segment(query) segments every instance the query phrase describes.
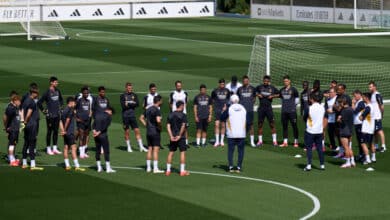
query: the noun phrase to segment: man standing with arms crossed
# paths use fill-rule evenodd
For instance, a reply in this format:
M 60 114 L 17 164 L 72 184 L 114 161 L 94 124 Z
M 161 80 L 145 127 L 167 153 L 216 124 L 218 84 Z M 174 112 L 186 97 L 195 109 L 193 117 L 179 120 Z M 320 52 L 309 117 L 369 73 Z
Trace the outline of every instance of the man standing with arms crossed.
M 268 119 L 269 125 L 271 129 L 273 144 L 274 147 L 278 146 L 274 115 L 272 107 L 272 103 L 273 99 L 279 97 L 279 91 L 275 87 L 271 85 L 271 77 L 266 74 L 263 78 L 263 84 L 256 87 L 256 95 L 259 99 L 260 104 L 258 110 L 258 141 L 257 146 L 263 146 L 263 124 L 266 117 Z
M 139 102 L 138 97 L 133 91 L 133 88 L 132 83 L 127 82 L 125 85 L 125 91 L 120 97 L 120 101 L 122 109 L 122 114 L 124 133 L 126 143 L 128 152 L 132 152 L 132 150 L 130 142 L 130 127 L 134 130 L 135 136 L 137 140 L 139 147 L 140 152 L 148 152 L 148 151 L 143 145 L 142 139 L 135 114 L 135 109 L 139 106 Z
M 37 103 L 39 108 L 46 116 L 47 131 L 46 140 L 46 147 L 47 145 L 46 151 L 48 155 L 61 154 L 61 153 L 58 149 L 57 145 L 58 141 L 58 133 L 61 114 L 61 109 L 63 105 L 63 99 L 60 90 L 57 88 L 58 84 L 58 79 L 54 76 L 50 78 L 50 86 L 48 90 L 44 93 Z M 51 146 L 51 138 L 53 141 L 53 149 Z M 46 108 L 44 108 L 43 103 L 46 103 Z

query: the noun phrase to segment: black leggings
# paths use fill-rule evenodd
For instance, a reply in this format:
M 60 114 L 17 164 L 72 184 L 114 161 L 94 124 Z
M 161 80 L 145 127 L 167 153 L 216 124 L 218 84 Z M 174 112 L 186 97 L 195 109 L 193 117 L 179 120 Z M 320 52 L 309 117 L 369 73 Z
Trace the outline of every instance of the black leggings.
M 296 112 L 289 113 L 285 112 L 282 112 L 281 117 L 283 129 L 283 138 L 286 139 L 288 138 L 288 124 L 289 120 L 293 129 L 293 131 L 294 139 L 298 139 L 298 133 L 297 120 L 297 116 Z
M 103 147 L 104 153 L 104 157 L 106 162 L 109 162 L 110 160 L 109 142 L 108 138 L 107 133 L 103 133 L 98 136 L 94 138 L 96 146 L 96 153 L 95 157 L 96 161 L 100 161 L 101 150 Z
M 22 152 L 22 157 L 23 159 L 27 159 L 27 148 L 29 151 L 29 155 L 31 160 L 35 160 L 35 151 L 37 140 L 38 128 L 38 124 L 34 123 L 26 126 L 24 130 L 24 144 Z
M 49 117 L 46 117 L 47 130 L 46 141 L 47 146 L 52 146 L 50 145 L 51 141 L 51 138 L 52 136 L 53 144 L 54 145 L 56 146 L 58 142 L 58 134 L 60 118 L 58 117 L 53 118 Z

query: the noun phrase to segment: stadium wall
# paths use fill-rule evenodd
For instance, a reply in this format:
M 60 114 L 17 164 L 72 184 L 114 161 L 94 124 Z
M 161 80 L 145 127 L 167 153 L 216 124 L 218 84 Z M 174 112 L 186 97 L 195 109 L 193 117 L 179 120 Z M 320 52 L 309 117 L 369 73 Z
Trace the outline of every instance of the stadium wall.
M 252 4 L 251 9 L 251 18 L 266 19 L 288 20 L 293 21 L 316 22 L 330 23 L 349 24 L 354 24 L 354 9 L 342 8 L 320 7 L 295 6 L 281 5 Z M 376 10 L 371 10 L 359 9 L 359 23 L 363 25 L 374 25 L 378 23 L 377 19 L 379 19 L 379 17 L 384 15 L 390 17 L 390 10 L 383 10 L 383 15 L 380 15 L 380 11 Z
M 97 0 L 87 0 L 75 1 L 71 0 L 41 1 L 36 1 L 32 0 L 32 2 L 29 13 L 26 6 L 19 6 L 15 4 L 0 2 L 0 22 L 19 22 L 26 19 L 28 13 L 31 21 L 66 21 L 89 20 L 103 20 L 126 19 L 162 18 L 200 17 L 215 16 L 215 1 L 162 1 L 150 0 L 142 2 L 137 0 L 130 2 L 125 2 L 117 0 L 111 0 L 110 2 Z

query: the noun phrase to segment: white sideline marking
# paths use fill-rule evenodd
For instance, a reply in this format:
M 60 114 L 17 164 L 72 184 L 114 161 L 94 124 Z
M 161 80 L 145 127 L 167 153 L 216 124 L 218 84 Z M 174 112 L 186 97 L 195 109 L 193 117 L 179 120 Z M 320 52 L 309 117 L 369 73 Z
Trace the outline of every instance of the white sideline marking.
M 248 180 L 249 181 L 261 182 L 279 186 L 293 190 L 305 195 L 311 199 L 313 203 L 314 207 L 311 212 L 300 218 L 300 220 L 306 220 L 312 217 L 318 213 L 320 209 L 321 205 L 319 199 L 315 196 L 309 192 L 297 187 L 283 183 L 282 183 L 275 181 L 263 179 L 247 177 L 243 176 L 237 176 L 222 174 L 216 173 L 212 173 L 196 171 L 190 171 L 190 173 L 194 174 L 205 175 L 221 177 L 236 179 Z M 143 168 L 135 167 L 118 166 L 114 166 L 111 168 L 117 169 L 138 170 L 144 170 Z M 58 165 L 40 165 L 38 166 L 47 167 L 58 167 Z M 92 166 L 84 166 L 86 165 L 80 167 L 90 168 Z M 3 165 L 6 166 L 8 165 Z
M 200 43 L 217 44 L 221 45 L 238 46 L 252 47 L 253 45 L 237 43 L 222 42 L 214 41 L 200 40 L 181 38 L 171 37 L 155 35 L 146 35 L 138 34 L 124 33 L 105 31 L 84 31 L 86 32 L 77 33 L 80 35 L 75 38 L 92 38 L 119 39 L 126 39 L 124 38 L 125 37 L 121 38 L 106 36 L 88 36 L 88 34 L 101 33 L 107 33 L 120 35 L 127 36 L 134 36 L 152 38 L 161 39 L 172 40 L 176 40 L 194 42 Z M 79 29 L 73 29 L 76 30 L 81 30 Z

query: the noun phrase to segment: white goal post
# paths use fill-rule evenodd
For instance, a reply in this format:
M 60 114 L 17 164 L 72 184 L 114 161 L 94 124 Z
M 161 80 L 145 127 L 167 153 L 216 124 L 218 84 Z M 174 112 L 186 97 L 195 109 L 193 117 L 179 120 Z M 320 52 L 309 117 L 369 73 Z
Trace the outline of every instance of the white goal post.
M 388 58 L 390 47 L 390 32 L 372 32 L 368 33 L 353 33 L 307 34 L 271 35 L 255 35 L 250 61 L 248 73 L 252 83 L 256 84 L 261 83 L 264 75 L 268 75 L 272 76 L 274 85 L 282 86 L 282 76 L 289 75 L 296 83 L 300 83 L 304 80 L 311 82 L 316 79 L 320 79 L 323 86 L 327 87 L 331 80 L 336 80 L 346 84 L 349 88 L 351 93 L 354 89 L 366 90 L 368 82 L 372 80 L 378 83 L 385 98 L 390 99 L 390 88 L 388 85 L 390 82 L 390 57 Z

